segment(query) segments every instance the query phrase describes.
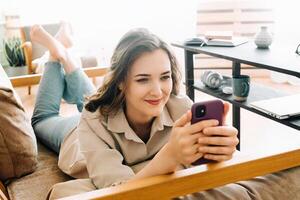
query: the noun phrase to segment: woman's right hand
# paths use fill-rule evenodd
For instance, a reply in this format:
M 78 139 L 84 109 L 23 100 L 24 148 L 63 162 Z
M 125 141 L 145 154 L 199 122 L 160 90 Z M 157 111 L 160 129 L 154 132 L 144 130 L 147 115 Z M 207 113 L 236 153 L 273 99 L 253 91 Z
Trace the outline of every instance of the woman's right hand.
M 203 156 L 203 154 L 198 152 L 198 150 L 201 144 L 198 143 L 198 138 L 203 134 L 202 131 L 205 128 L 219 125 L 217 120 L 204 120 L 200 122 L 191 125 L 190 123 L 192 116 L 191 111 L 189 111 L 186 113 L 174 123 L 170 137 L 169 142 L 165 145 L 177 165 L 183 164 L 184 165 L 189 165 L 195 161 Z
M 215 126 L 219 125 L 217 120 L 204 120 L 191 125 L 190 122 L 192 117 L 191 111 L 189 111 L 185 114 L 174 123 L 170 136 L 169 140 L 163 147 L 145 167 L 136 174 L 132 180 L 159 175 L 170 173 L 182 168 L 182 165 L 189 165 L 195 161 L 203 156 L 203 154 L 198 152 L 199 147 L 204 144 L 198 143 L 199 136 L 203 135 L 202 131 L 206 128 Z

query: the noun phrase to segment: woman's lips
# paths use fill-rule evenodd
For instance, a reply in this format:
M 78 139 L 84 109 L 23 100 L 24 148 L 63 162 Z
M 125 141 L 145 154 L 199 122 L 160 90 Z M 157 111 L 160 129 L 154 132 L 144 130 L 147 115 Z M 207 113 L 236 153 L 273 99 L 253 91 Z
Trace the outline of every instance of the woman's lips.
M 157 99 L 159 100 L 145 100 L 146 102 L 152 105 L 156 105 L 160 104 L 161 100 L 162 99 Z

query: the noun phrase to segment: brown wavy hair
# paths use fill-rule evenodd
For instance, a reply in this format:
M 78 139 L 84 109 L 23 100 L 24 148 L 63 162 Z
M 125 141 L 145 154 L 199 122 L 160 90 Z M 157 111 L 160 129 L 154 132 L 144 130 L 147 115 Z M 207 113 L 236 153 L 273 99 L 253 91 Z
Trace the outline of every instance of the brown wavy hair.
M 177 95 L 179 91 L 179 84 L 181 76 L 180 72 L 178 68 L 178 63 L 173 53 L 167 43 L 163 41 L 157 36 L 148 31 L 147 29 L 140 28 L 138 29 L 134 29 L 126 33 L 121 39 L 117 45 L 112 56 L 111 61 L 111 66 L 109 71 L 107 75 L 105 76 L 103 85 L 100 87 L 96 93 L 88 98 L 88 101 L 85 107 L 87 111 L 94 112 L 99 109 L 100 113 L 104 116 L 107 116 L 108 114 L 117 112 L 121 106 L 123 106 L 125 99 L 124 90 L 126 91 L 126 84 L 125 89 L 120 90 L 119 86 L 126 80 L 130 68 L 134 62 L 136 60 L 144 53 L 148 52 L 152 52 L 155 50 L 160 49 L 164 50 L 167 54 L 169 58 L 171 65 L 171 75 L 173 82 L 171 94 Z

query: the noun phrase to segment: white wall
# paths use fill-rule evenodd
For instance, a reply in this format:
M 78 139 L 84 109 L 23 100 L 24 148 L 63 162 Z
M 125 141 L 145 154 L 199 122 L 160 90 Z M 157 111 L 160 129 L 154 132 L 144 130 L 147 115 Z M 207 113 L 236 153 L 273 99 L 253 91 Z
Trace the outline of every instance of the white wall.
M 135 27 L 146 27 L 163 38 L 168 41 L 182 40 L 184 38 L 194 35 L 196 30 L 196 9 L 198 0 L 122 0 L 80 0 L 76 1 L 64 0 L 0 0 L 0 14 L 7 11 L 14 12 L 18 12 L 22 17 L 23 23 L 28 24 L 39 23 L 56 22 L 62 19 L 70 21 L 74 26 L 79 45 L 84 52 L 88 52 L 99 51 L 100 47 L 104 47 L 106 51 L 110 52 L 120 37 L 128 30 Z M 275 30 L 275 40 L 284 40 L 292 44 L 300 42 L 299 12 L 300 2 L 296 0 L 273 0 L 274 4 L 276 25 Z M 0 16 L 0 22 L 3 20 Z
M 44 23 L 51 22 L 56 22 L 62 19 L 71 22 L 74 27 L 78 46 L 80 46 L 82 51 L 93 54 L 101 51 L 103 47 L 108 55 L 110 55 L 114 47 L 122 35 L 130 29 L 137 27 L 145 27 L 169 42 L 183 39 L 194 35 L 196 27 L 196 12 L 197 0 L 190 0 L 186 1 L 180 0 L 128 0 L 124 1 L 120 0 L 81 0 L 77 1 L 61 0 L 25 0 L 0 0 L 2 10 L 14 10 L 20 14 L 24 24 Z
M 300 9 L 299 11 L 300 5 L 300 1 L 294 0 L 274 0 L 275 16 L 276 25 L 275 28 L 275 39 L 281 41 L 288 43 L 290 45 L 294 45 L 296 49 L 297 43 L 300 43 Z

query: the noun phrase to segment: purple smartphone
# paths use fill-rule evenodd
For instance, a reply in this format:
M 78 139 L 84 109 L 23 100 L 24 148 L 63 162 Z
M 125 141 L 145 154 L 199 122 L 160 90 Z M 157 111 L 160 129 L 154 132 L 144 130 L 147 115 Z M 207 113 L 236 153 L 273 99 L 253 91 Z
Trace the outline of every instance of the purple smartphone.
M 211 101 L 207 101 L 194 103 L 191 109 L 192 113 L 192 118 L 191 123 L 193 124 L 203 120 L 215 119 L 219 121 L 219 126 L 222 125 L 222 121 L 224 110 L 224 106 L 222 101 L 218 100 L 209 100 Z M 210 162 L 214 162 L 214 161 L 203 158 L 201 158 L 192 163 L 192 165 L 197 165 L 204 164 Z

